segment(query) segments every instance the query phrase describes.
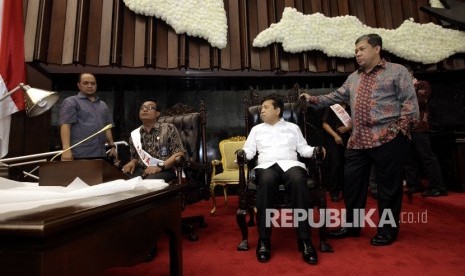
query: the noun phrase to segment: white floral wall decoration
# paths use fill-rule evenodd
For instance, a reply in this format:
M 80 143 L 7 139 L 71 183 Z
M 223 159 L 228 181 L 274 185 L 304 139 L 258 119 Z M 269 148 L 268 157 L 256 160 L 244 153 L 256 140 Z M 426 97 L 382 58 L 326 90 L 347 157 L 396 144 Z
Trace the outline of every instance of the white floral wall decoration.
M 444 6 L 442 4 L 440 0 L 430 0 L 429 2 L 431 7 L 440 8 L 444 8 Z
M 426 64 L 437 63 L 454 54 L 465 52 L 465 32 L 451 29 L 447 29 L 433 23 L 423 24 L 415 23 L 412 19 L 406 20 L 396 29 L 392 30 L 380 28 L 373 28 L 365 25 L 355 16 L 326 17 L 320 13 L 305 15 L 293 8 L 286 7 L 284 11 L 280 22 L 273 24 L 267 29 L 259 33 L 253 42 L 253 47 L 265 47 L 273 43 L 281 43 L 285 52 L 295 53 L 314 50 L 319 50 L 331 57 L 338 57 L 349 58 L 354 57 L 354 42 L 359 36 L 370 33 L 378 33 L 383 39 L 383 49 L 399 57 L 415 62 Z
M 177 34 L 186 34 L 190 36 L 200 37 L 206 39 L 213 47 L 222 48 L 226 47 L 227 41 L 227 20 L 223 0 L 124 0 L 125 5 L 131 10 L 138 14 L 156 17 L 164 21 L 173 28 Z

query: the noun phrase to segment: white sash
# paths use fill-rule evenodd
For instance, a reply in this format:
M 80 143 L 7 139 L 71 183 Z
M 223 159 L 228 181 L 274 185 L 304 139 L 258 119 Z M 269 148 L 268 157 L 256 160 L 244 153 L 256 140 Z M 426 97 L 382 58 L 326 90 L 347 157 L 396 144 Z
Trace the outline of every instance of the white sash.
M 143 163 L 147 166 L 157 166 L 159 162 L 164 161 L 153 157 L 148 153 L 142 149 L 141 138 L 140 131 L 141 127 L 136 129 L 131 132 L 131 135 L 135 149 Z
M 330 107 L 341 121 L 344 125 L 344 126 L 349 127 L 351 124 L 351 118 L 350 116 L 341 105 L 337 104 L 335 104 L 331 106 Z

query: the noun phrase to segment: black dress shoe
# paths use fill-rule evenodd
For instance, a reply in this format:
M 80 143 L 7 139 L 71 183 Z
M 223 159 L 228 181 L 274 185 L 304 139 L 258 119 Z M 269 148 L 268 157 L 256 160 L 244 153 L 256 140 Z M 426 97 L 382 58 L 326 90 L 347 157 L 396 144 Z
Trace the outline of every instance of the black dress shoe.
M 316 264 L 317 264 L 318 260 L 317 253 L 312 244 L 310 240 L 300 240 L 299 243 L 299 251 L 302 251 L 302 256 L 305 262 L 306 262 L 313 265 Z
M 271 256 L 270 251 L 270 241 L 268 240 L 263 239 L 259 239 L 257 244 L 256 255 L 258 261 L 261 262 L 267 262 L 269 261 Z
M 360 229 L 358 228 L 354 228 L 342 227 L 338 229 L 333 231 L 328 232 L 328 237 L 334 239 L 341 239 L 349 237 L 359 237 L 360 235 Z
M 430 189 L 422 193 L 422 197 L 432 197 L 447 196 L 447 191 L 441 190 Z
M 392 235 L 384 233 L 378 233 L 372 238 L 370 243 L 375 246 L 386 246 L 392 244 L 396 239 Z

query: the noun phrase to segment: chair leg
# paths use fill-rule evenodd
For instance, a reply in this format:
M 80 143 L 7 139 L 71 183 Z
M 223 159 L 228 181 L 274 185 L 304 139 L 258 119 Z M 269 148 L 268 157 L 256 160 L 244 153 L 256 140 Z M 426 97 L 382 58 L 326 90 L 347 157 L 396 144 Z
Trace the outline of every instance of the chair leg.
M 203 215 L 197 215 L 199 216 L 183 217 L 182 220 L 182 232 L 188 235 L 188 239 L 191 241 L 197 241 L 199 236 L 195 233 L 195 229 L 194 224 L 198 224 L 200 228 L 204 228 L 208 225 L 205 222 Z
M 229 208 L 228 207 L 228 198 L 227 189 L 227 185 L 225 185 L 223 186 L 223 190 L 225 201 L 225 209 Z
M 327 243 L 327 230 L 326 223 L 324 223 L 319 229 L 320 248 L 320 251 L 323 252 L 335 252 L 329 243 Z M 323 210 L 327 209 L 324 206 Z M 324 217 L 326 216 L 324 213 Z M 322 207 L 318 208 L 319 209 Z
M 242 238 L 241 242 L 240 243 L 237 247 L 237 251 L 246 251 L 249 249 L 248 244 L 248 230 L 246 222 L 246 217 L 247 211 L 242 209 L 238 209 L 236 215 L 236 221 L 239 228 L 241 232 Z
M 326 223 L 325 223 L 320 227 L 319 231 L 320 245 L 320 251 L 323 252 L 334 252 L 333 248 L 331 246 L 327 241 L 327 230 Z M 326 210 L 327 206 L 326 199 L 326 194 L 324 188 L 320 186 L 318 191 L 319 199 L 319 210 Z M 323 216 L 326 217 L 326 215 Z
M 215 193 L 214 188 L 215 190 L 216 185 L 215 183 L 211 183 L 210 186 L 210 192 L 212 200 L 213 206 L 213 207 L 210 212 L 211 215 L 214 215 L 216 211 L 216 200 Z
M 250 207 L 249 209 L 248 207 L 249 219 L 248 224 L 247 222 L 248 227 L 252 227 L 255 226 L 255 216 L 256 212 L 254 207 Z

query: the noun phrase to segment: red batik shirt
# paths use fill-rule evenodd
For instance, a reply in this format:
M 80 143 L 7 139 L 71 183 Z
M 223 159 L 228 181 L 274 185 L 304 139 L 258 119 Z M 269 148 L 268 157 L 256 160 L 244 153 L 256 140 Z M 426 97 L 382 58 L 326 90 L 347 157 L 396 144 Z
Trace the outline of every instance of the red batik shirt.
M 406 68 L 398 64 L 387 62 L 383 59 L 380 63 L 367 73 L 360 69 L 352 73 L 341 87 L 335 91 L 329 94 L 316 97 L 311 99 L 315 104 L 326 106 L 340 102 L 349 102 L 351 110 L 351 116 L 353 120 L 353 125 L 352 134 L 348 142 L 347 148 L 352 149 L 364 149 L 377 147 L 395 138 L 399 131 L 403 131 L 404 134 L 408 135 L 412 124 L 418 119 L 418 104 L 413 84 L 412 78 Z

